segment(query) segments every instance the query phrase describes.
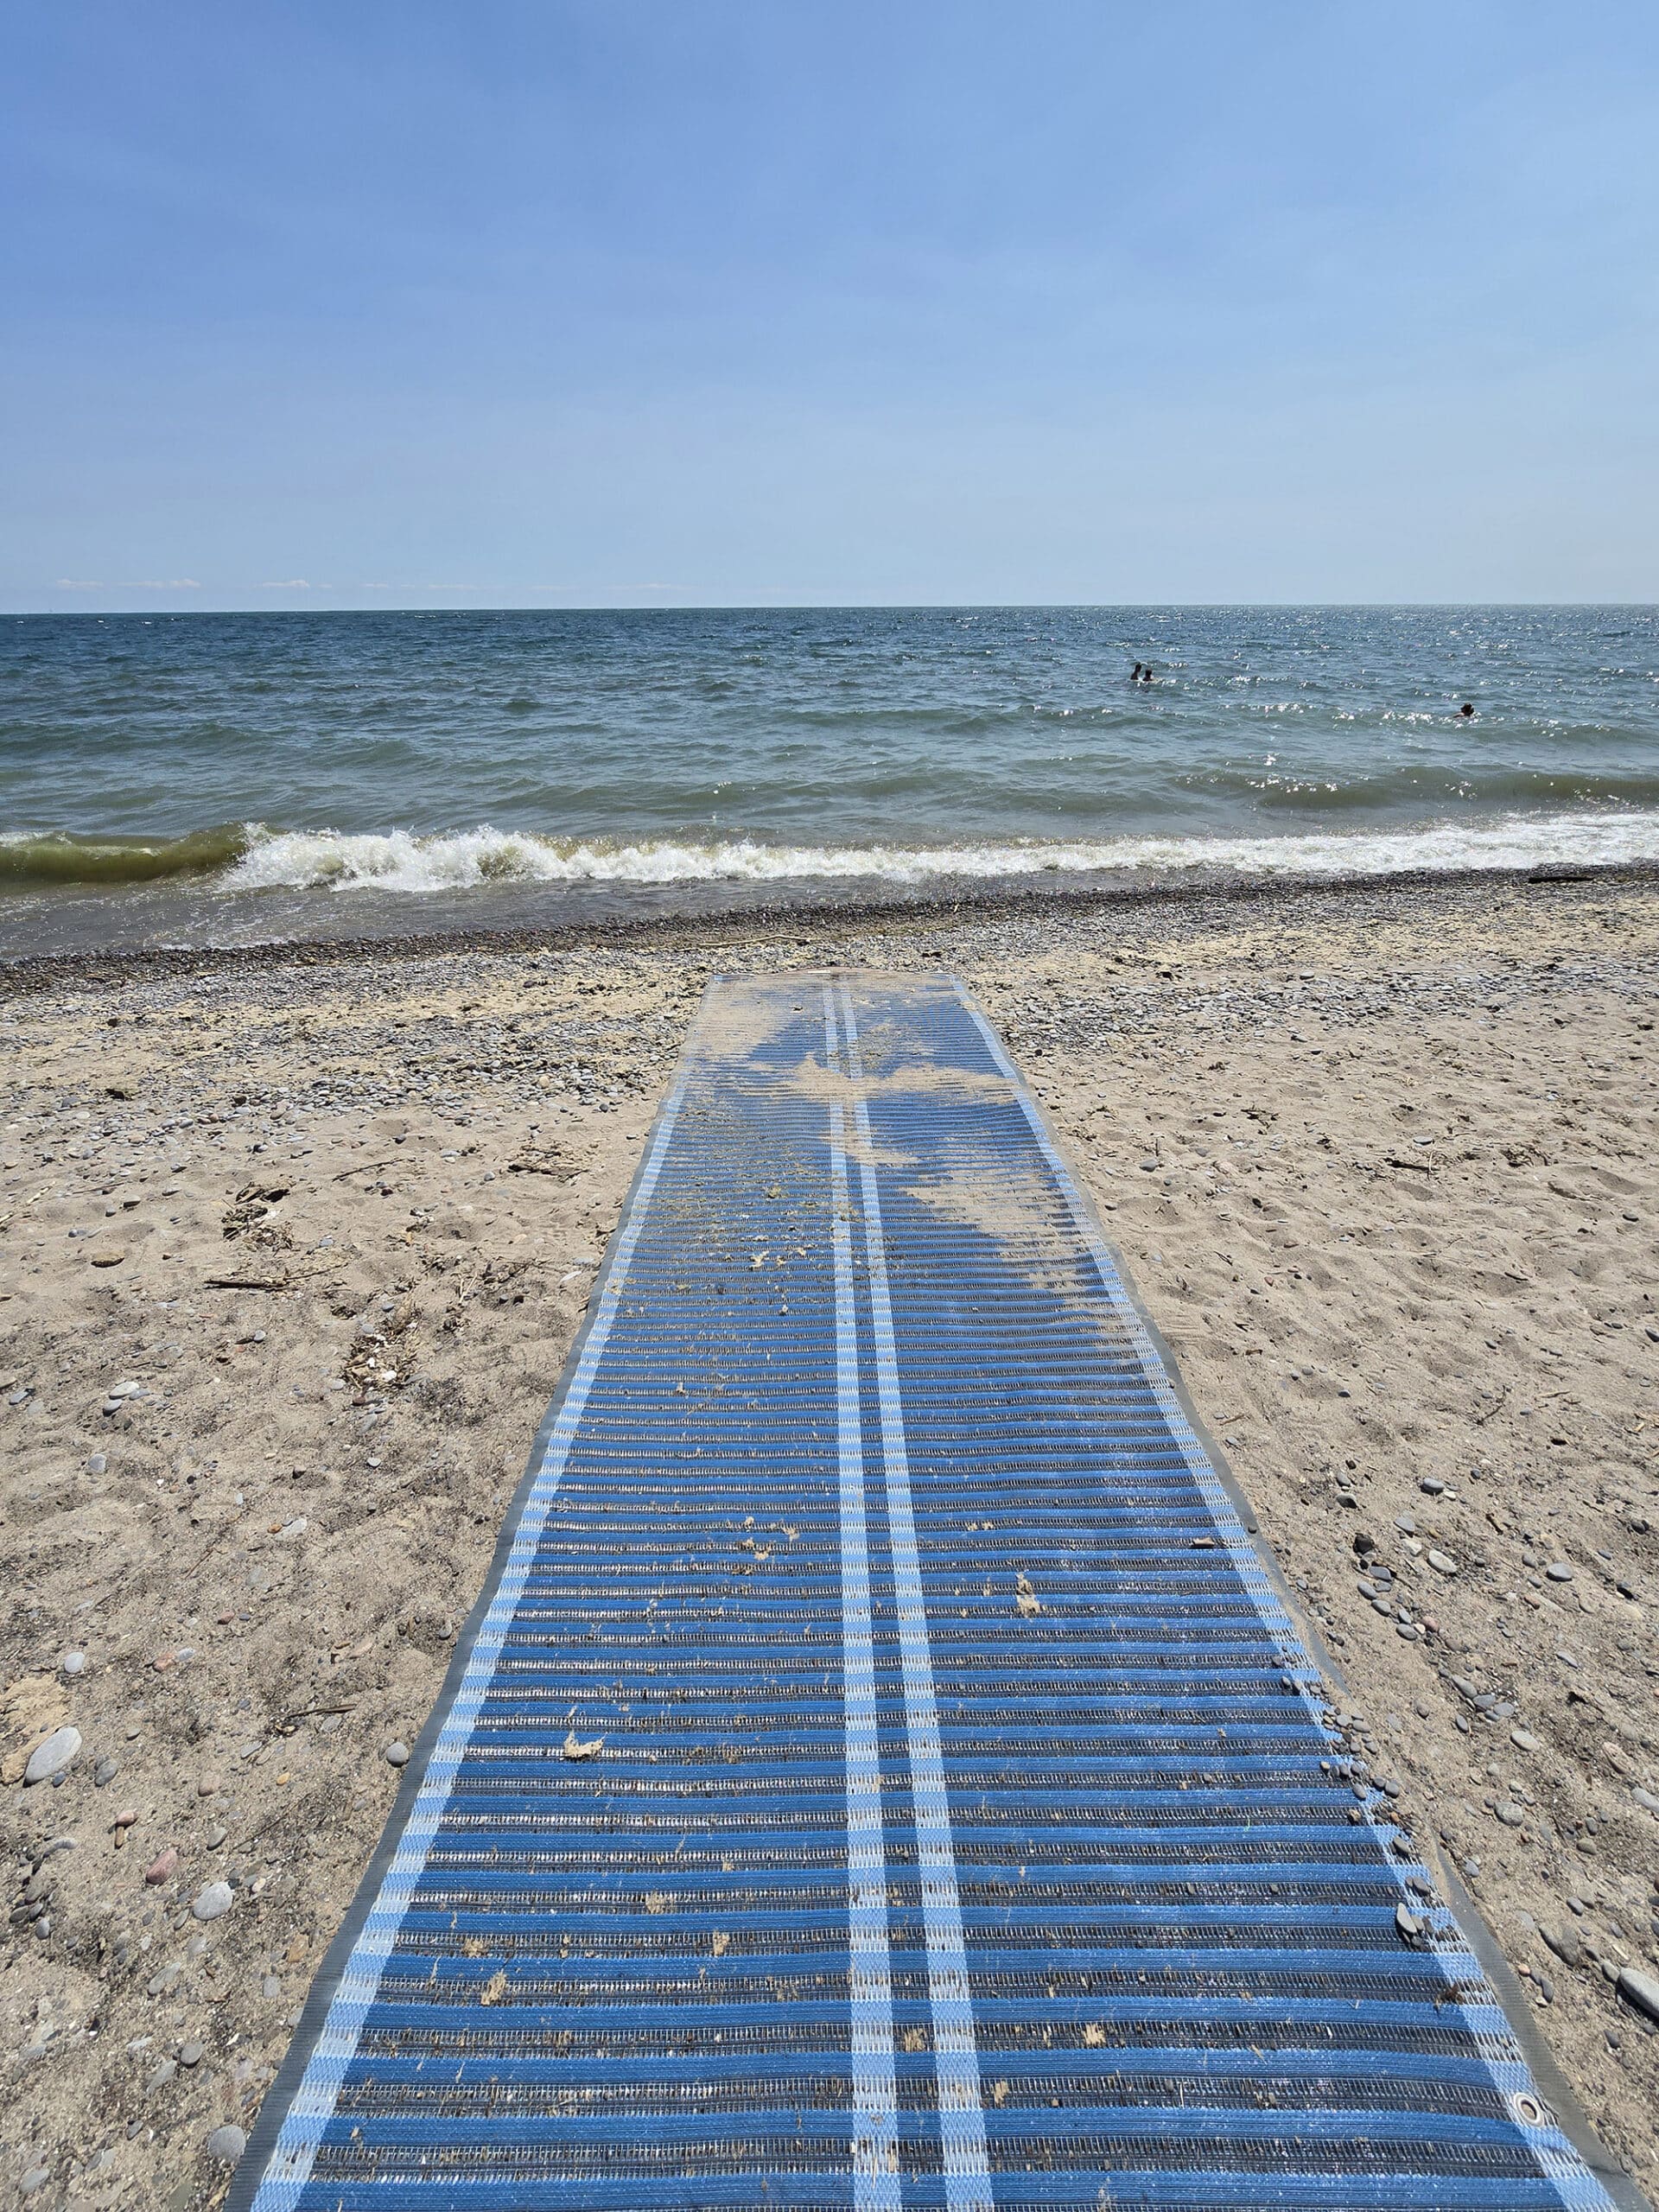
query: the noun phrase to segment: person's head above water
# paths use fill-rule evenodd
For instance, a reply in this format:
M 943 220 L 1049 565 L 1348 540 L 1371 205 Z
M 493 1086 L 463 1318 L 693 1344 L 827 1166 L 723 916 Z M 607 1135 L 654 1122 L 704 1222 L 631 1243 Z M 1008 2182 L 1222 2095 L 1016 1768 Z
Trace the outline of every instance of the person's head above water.
M 1461 718 L 1468 719 L 1474 717 L 1475 709 L 1471 702 L 1465 702 L 1459 709 L 1459 715 Z

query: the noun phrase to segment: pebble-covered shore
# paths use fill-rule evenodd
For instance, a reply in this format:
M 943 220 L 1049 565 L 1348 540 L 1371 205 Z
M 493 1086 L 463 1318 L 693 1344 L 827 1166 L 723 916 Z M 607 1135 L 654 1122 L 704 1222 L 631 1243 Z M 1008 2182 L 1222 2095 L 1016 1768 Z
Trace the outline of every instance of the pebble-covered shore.
M 1608 876 L 1588 883 L 1465 883 L 700 925 L 631 941 L 400 947 L 22 969 L 0 977 L 0 1396 L 8 1612 L 0 1637 L 0 1810 L 10 1895 L 0 1981 L 0 2183 L 38 2205 L 201 2207 L 218 2202 L 321 1956 L 360 1877 L 486 1563 L 660 1095 L 708 975 L 789 965 L 949 966 L 971 983 L 1037 1085 L 1306 1614 L 1339 1666 L 1348 1758 L 1381 1777 L 1429 1851 L 1477 1895 L 1521 1981 L 1520 1999 L 1618 2158 L 1656 2181 L 1659 1665 L 1649 1624 L 1659 1560 L 1655 1013 L 1659 993 L 1659 885 Z

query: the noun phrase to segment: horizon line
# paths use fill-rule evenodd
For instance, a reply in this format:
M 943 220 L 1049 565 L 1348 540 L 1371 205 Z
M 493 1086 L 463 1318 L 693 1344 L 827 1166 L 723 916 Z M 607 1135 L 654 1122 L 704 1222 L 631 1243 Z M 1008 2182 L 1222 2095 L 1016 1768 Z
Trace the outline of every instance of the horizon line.
M 0 607 L 0 620 L 138 619 L 181 620 L 245 615 L 288 619 L 358 615 L 489 615 L 529 613 L 771 613 L 896 612 L 1104 612 L 1178 609 L 1197 611 L 1317 608 L 1329 611 L 1589 608 L 1656 610 L 1659 598 L 1358 599 L 1173 599 L 1159 600 L 876 600 L 578 601 L 520 604 L 310 606 L 228 605 L 220 607 Z

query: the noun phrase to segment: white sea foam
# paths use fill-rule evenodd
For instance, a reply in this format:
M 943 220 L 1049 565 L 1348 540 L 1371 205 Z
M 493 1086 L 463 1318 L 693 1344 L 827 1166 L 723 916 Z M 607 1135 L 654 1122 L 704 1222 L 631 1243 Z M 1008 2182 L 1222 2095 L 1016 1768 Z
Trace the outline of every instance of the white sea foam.
M 744 839 L 704 842 L 665 839 L 645 842 L 569 840 L 489 828 L 424 836 L 408 832 L 251 831 L 248 849 L 218 880 L 222 889 L 370 887 L 412 896 L 495 883 L 665 885 L 715 881 L 752 882 L 874 879 L 909 887 L 942 879 L 988 880 L 1060 874 L 1129 872 L 1160 876 L 1198 868 L 1274 878 L 1333 874 L 1362 875 L 1659 859 L 1659 811 L 1526 817 L 1485 823 L 1441 823 L 1421 829 L 1268 836 L 1147 836 L 1073 841 L 988 842 L 944 845 L 772 845 Z

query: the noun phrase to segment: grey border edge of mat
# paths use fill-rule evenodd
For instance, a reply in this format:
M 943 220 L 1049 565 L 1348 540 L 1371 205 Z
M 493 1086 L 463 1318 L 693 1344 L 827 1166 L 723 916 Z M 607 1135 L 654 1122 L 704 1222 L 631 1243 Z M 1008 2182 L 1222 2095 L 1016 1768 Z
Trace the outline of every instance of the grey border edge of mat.
M 529 1449 L 524 1471 L 503 1515 L 497 1540 L 478 1596 L 463 1624 L 442 1681 L 403 1772 L 382 1831 L 340 1926 L 307 1994 L 289 2050 L 265 2096 L 224 2202 L 222 2212 L 248 2212 L 275 2149 L 283 2122 L 314 2054 L 341 1977 L 416 1806 L 431 1757 L 464 1678 L 470 1656 L 505 1567 L 547 1444 L 601 1307 L 615 1262 L 622 1230 L 630 1219 L 642 1176 L 694 1046 L 710 996 L 723 978 L 709 976 L 676 1062 L 642 1142 L 639 1155 L 558 1380 Z
M 1532 2075 L 1562 2129 L 1620 2212 L 1656 2212 L 1637 2183 L 1609 2152 L 1534 2022 L 1520 1983 L 1481 1908 L 1432 1837 L 1414 1835 L 1501 2005 Z M 1322 1675 L 1351 1699 L 1346 1675 L 1289 1584 L 1225 1453 L 1193 1402 L 1172 1347 L 1150 1313 L 1116 1240 L 1109 1234 L 1046 1109 L 1022 1070 L 1019 1077 L 1046 1136 L 1066 1169 L 1088 1225 L 1107 1251 L 1126 1295 L 1160 1358 L 1181 1408 L 1251 1539 L 1265 1573 Z M 988 1024 L 990 1019 L 965 981 L 960 986 Z
M 645 1166 L 710 996 L 724 978 L 709 976 L 652 1123 L 555 1390 L 531 1445 L 525 1471 L 505 1510 L 480 1592 L 459 1636 L 448 1668 L 403 1774 L 378 1841 L 305 1999 L 288 2052 L 265 2096 L 224 2202 L 223 2212 L 248 2212 L 275 2147 L 280 2127 L 315 2051 L 341 1976 L 414 1808 L 434 1749 L 465 1675 L 467 1661 L 504 1568 L 545 1446 L 598 1314 Z M 1435 1847 L 1427 1846 L 1454 1913 L 1499 2000 L 1535 2077 L 1567 2134 L 1621 2212 L 1655 2212 L 1634 2180 L 1611 2158 L 1525 2009 L 1524 1993 L 1484 1916 Z M 1345 1691 L 1346 1677 L 1290 1588 L 1226 1456 L 1192 1402 L 1172 1348 L 1148 1312 L 1116 1242 L 1109 1234 L 1042 1103 L 1022 1070 L 1019 1079 L 1049 1140 L 1065 1166 L 1089 1226 L 1109 1254 L 1127 1296 L 1159 1355 L 1179 1402 L 1255 1545 L 1266 1573 L 1322 1673 Z M 861 969 L 810 970 L 855 980 Z M 963 983 L 976 1010 L 990 1020 L 966 983 Z

